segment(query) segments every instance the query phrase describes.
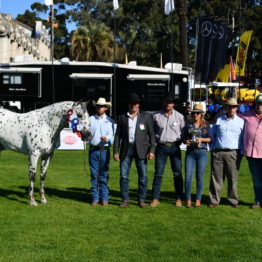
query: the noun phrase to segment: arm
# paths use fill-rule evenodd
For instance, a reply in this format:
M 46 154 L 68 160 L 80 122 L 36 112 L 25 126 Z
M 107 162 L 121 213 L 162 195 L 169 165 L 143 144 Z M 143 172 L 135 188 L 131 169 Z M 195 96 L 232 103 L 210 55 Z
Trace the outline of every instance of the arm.
M 120 139 L 120 132 L 121 120 L 119 117 L 119 120 L 117 124 L 117 128 L 115 134 L 113 148 L 113 154 L 114 160 L 119 161 L 119 155 Z
M 150 145 L 148 159 L 152 159 L 154 158 L 155 148 L 156 146 L 154 129 L 152 117 L 148 115 L 148 133 Z

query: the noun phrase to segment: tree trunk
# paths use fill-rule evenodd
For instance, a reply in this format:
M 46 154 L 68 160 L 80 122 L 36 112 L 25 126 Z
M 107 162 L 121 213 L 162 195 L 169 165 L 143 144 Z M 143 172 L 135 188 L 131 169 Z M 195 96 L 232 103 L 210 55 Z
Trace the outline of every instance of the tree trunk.
M 180 45 L 181 61 L 183 65 L 187 67 L 188 65 L 188 52 L 187 33 L 187 1 L 185 0 L 178 0 L 177 2 L 177 6 L 179 19 Z

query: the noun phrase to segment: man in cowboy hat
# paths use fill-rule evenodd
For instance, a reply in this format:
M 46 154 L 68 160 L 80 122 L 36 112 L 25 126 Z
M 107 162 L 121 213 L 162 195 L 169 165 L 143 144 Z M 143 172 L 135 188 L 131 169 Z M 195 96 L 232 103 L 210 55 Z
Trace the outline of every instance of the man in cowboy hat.
M 227 175 L 228 181 L 228 200 L 233 208 L 238 208 L 238 203 L 237 188 L 238 170 L 240 165 L 241 157 L 240 150 L 242 146 L 243 141 L 244 120 L 237 116 L 237 110 L 239 106 L 235 98 L 229 98 L 225 103 L 226 113 L 218 117 L 218 118 L 212 129 L 213 137 L 213 146 L 211 168 L 211 176 L 209 193 L 210 201 L 209 207 L 214 207 L 218 205 L 220 201 L 220 195 L 222 188 L 224 180 L 224 175 Z
M 109 147 L 113 144 L 114 130 L 114 123 L 112 119 L 106 115 L 106 112 L 111 105 L 111 102 L 106 102 L 106 98 L 99 98 L 98 101 L 93 103 L 96 108 L 96 114 L 89 118 L 90 126 L 90 130 L 92 137 L 89 143 L 90 144 L 89 157 L 89 161 L 91 176 L 91 191 L 92 205 L 97 206 L 100 200 L 103 206 L 107 206 L 109 198 L 108 179 L 108 175 L 110 154 Z
M 138 175 L 139 192 L 138 193 L 138 205 L 142 208 L 146 207 L 145 201 L 147 193 L 147 160 L 150 160 L 154 158 L 155 144 L 155 138 L 152 119 L 147 113 L 139 110 L 140 100 L 136 93 L 132 93 L 129 97 L 128 108 L 128 112 L 120 116 L 117 125 L 114 144 L 114 158 L 116 161 L 120 161 L 120 187 L 123 201 L 120 206 L 121 208 L 125 208 L 129 206 L 129 174 L 132 160 L 135 159 Z
M 256 106 L 254 111 L 249 112 L 245 114 L 242 114 L 239 116 L 245 120 L 244 139 L 244 154 L 247 158 L 249 166 L 252 176 L 255 198 L 255 203 L 249 207 L 252 209 L 262 208 L 262 170 L 261 172 L 262 166 L 262 92 L 256 98 L 255 104 Z
M 153 199 L 150 205 L 151 207 L 155 207 L 159 205 L 160 191 L 161 189 L 162 177 L 167 159 L 169 156 L 171 163 L 171 167 L 173 174 L 174 178 L 174 182 L 176 194 L 176 206 L 182 206 L 183 182 L 181 171 L 181 152 L 180 148 L 182 132 L 185 125 L 184 116 L 178 112 L 174 109 L 175 103 L 173 94 L 168 93 L 164 98 L 163 103 L 163 109 L 155 113 L 153 117 L 154 128 L 156 136 L 157 147 L 156 148 L 155 173 L 152 187 L 153 191 Z

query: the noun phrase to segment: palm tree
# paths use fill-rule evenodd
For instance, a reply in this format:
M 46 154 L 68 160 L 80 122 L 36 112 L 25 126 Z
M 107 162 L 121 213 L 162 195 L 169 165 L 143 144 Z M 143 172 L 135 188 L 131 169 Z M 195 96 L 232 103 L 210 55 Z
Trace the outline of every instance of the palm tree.
M 70 51 L 72 59 L 79 61 L 97 61 L 112 62 L 114 58 L 113 59 L 114 45 L 114 39 L 113 35 L 108 27 L 101 23 L 90 23 L 86 26 L 82 26 L 73 33 L 71 40 L 71 44 Z

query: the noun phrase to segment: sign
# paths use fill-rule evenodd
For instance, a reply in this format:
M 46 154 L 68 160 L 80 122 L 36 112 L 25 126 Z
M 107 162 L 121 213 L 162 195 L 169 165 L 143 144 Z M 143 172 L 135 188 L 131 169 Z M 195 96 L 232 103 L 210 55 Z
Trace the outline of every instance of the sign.
M 60 145 L 58 149 L 59 150 L 84 150 L 86 146 L 86 142 L 85 144 L 75 133 L 74 134 L 71 128 L 64 128 L 60 133 Z

